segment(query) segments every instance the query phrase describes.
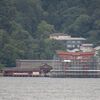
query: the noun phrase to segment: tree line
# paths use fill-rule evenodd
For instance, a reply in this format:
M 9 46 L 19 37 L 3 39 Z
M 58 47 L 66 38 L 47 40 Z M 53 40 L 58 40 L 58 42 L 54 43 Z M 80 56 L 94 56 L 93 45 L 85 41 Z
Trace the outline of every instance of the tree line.
M 15 66 L 15 63 L 16 59 L 52 59 L 53 56 L 55 52 L 55 50 L 60 49 L 66 49 L 61 45 L 55 41 L 49 39 L 49 35 L 55 32 L 61 32 L 66 33 L 73 36 L 85 37 L 88 41 L 93 43 L 96 45 L 100 43 L 99 39 L 100 39 L 99 35 L 100 33 L 100 0 L 0 0 L 0 51 L 0 65 L 1 67 L 5 66 L 7 67 L 11 67 Z

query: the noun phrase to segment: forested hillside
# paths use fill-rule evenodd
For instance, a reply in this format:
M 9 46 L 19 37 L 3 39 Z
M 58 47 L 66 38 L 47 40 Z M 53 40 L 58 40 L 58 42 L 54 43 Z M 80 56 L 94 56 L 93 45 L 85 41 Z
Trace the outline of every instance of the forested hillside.
M 55 50 L 58 49 L 62 48 L 63 49 L 60 44 L 56 43 L 56 41 L 52 41 L 48 39 L 49 35 L 53 33 L 54 32 L 63 32 L 69 34 L 73 36 L 81 36 L 86 38 L 91 42 L 95 44 L 99 44 L 100 35 L 100 0 L 0 0 L 0 65 L 1 67 L 5 66 L 12 67 L 10 66 L 15 66 L 15 60 L 18 59 L 51 59 L 53 55 Z

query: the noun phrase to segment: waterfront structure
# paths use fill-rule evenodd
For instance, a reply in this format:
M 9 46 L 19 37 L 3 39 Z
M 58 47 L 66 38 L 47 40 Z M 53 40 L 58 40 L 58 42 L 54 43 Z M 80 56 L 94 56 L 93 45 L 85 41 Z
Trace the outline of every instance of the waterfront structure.
M 59 41 L 57 42 L 61 41 L 64 45 L 65 46 L 67 51 L 57 51 L 55 55 L 53 60 L 25 60 L 17 59 L 16 62 L 16 67 L 12 68 L 6 68 L 2 71 L 4 76 L 32 76 L 30 77 L 39 76 L 43 76 L 60 77 L 100 77 L 100 57 L 98 56 L 96 56 L 95 49 L 93 48 L 93 44 L 84 44 L 85 40 L 86 40 L 85 38 L 75 37 L 71 37 L 71 36 L 60 33 L 58 34 L 52 34 L 50 37 L 50 39 L 53 39 Z
M 57 55 L 53 58 L 59 61 L 58 62 L 54 62 L 54 66 L 52 70 L 51 71 L 51 77 L 100 77 L 100 69 L 98 65 L 97 58 L 95 57 L 95 53 L 93 52 L 71 52 L 61 51 L 57 51 L 56 54 Z
M 3 69 L 3 72 L 2 70 L 4 76 L 14 76 L 14 77 L 18 76 L 25 77 L 23 76 L 27 77 L 25 76 L 34 77 L 42 76 L 59 77 L 100 77 L 100 65 L 99 61 L 100 62 L 99 58 L 95 56 L 95 52 L 91 51 L 93 52 L 84 52 L 80 51 L 76 52 L 58 51 L 57 50 L 53 60 L 25 60 L 17 59 L 16 62 L 16 67 L 11 68 L 7 68 Z
M 40 76 L 41 72 L 42 71 L 38 68 L 19 68 L 15 67 L 13 68 L 5 68 L 3 71 L 3 75 L 6 76 L 15 76 L 13 77 L 21 76 L 19 77 L 23 76 L 21 77 L 28 76 L 26 77 L 31 76 L 29 77 L 36 76 Z
M 99 63 L 97 59 L 94 55 L 94 52 L 71 52 L 57 51 L 55 57 L 54 55 L 54 60 L 16 60 L 16 67 L 11 68 L 7 68 L 3 69 L 3 72 L 2 70 L 4 76 L 14 76 L 14 77 L 18 76 L 25 77 L 23 76 L 36 77 L 46 76 L 55 77 L 100 77 L 100 69 L 98 65 L 98 63 Z
M 48 76 L 48 74 L 46 73 L 50 72 L 51 68 L 52 70 L 52 66 L 51 66 L 47 63 L 51 63 L 51 59 L 50 61 L 48 60 L 16 60 L 16 67 L 8 68 L 3 69 L 3 75 L 6 76 L 28 76 L 32 77 L 39 76 Z
M 65 48 L 68 50 L 70 50 L 78 48 L 79 49 L 82 44 L 85 43 L 86 39 L 81 37 L 72 37 L 69 35 L 67 35 L 63 33 L 54 33 L 56 34 L 52 34 L 50 35 L 50 39 L 53 39 L 58 41 L 65 45 Z

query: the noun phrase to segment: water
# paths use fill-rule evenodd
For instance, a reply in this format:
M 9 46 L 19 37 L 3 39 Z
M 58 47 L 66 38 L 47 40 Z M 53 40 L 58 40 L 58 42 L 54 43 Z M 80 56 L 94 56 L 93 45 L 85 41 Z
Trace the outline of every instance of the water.
M 98 78 L 95 79 L 91 78 L 58 78 L 42 78 L 22 77 L 0 77 L 0 100 L 100 100 L 100 79 Z

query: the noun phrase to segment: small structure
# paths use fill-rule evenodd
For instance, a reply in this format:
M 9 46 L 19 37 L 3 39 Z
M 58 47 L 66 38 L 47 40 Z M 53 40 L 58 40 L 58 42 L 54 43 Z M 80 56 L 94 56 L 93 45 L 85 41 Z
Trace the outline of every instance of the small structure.
M 51 71 L 49 70 L 52 70 L 52 66 L 48 65 L 49 64 L 45 64 L 41 66 L 40 65 L 41 76 L 45 76 L 45 77 L 49 75 L 47 74 Z
M 95 52 L 96 55 L 100 57 L 100 46 L 98 46 L 94 48 Z
M 93 52 L 94 51 L 93 44 L 83 44 L 80 46 L 80 50 L 84 52 Z

